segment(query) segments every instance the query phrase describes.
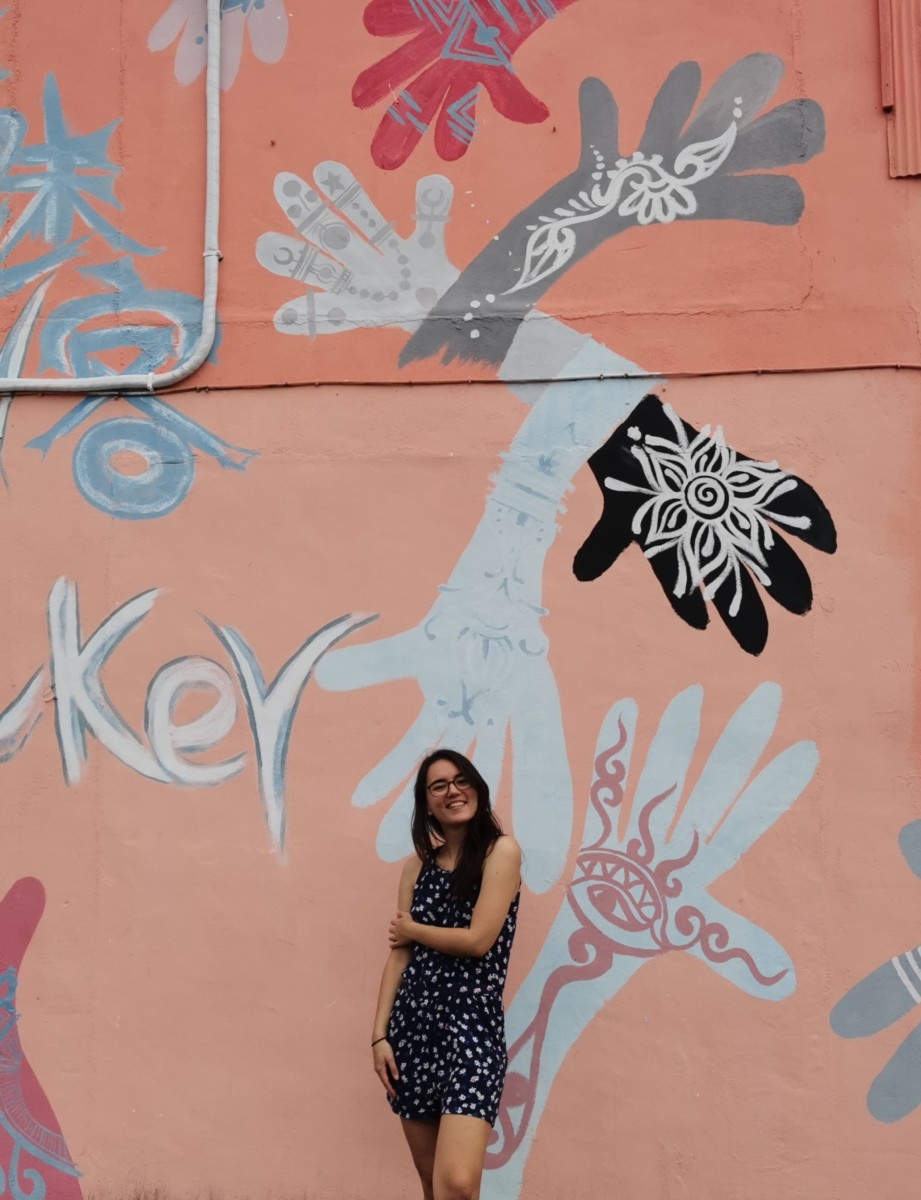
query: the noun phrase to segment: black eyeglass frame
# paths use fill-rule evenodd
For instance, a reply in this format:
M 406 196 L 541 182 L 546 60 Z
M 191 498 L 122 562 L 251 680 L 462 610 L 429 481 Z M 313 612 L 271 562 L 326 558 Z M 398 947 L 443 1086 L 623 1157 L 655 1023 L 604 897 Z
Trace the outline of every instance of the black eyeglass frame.
M 446 794 L 452 785 L 460 792 L 464 792 L 474 789 L 474 784 L 463 775 L 459 775 L 451 780 L 437 780 L 427 785 L 426 789 L 429 794 L 434 795 L 439 795 Z

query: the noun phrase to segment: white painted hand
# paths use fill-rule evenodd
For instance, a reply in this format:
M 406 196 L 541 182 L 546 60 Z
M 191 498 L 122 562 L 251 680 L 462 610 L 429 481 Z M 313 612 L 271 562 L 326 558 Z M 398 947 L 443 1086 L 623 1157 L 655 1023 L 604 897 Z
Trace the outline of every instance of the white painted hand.
M 296 231 L 297 236 L 268 232 L 258 237 L 256 258 L 265 269 L 303 286 L 303 294 L 282 305 L 275 315 L 274 326 L 281 333 L 312 336 L 359 328 L 391 326 L 413 332 L 459 274 L 445 254 L 444 227 L 449 218 L 454 189 L 447 178 L 433 174 L 417 181 L 415 227 L 408 239 L 400 237 L 375 206 L 349 169 L 336 162 L 322 162 L 314 168 L 312 186 L 293 173 L 277 174 L 274 189 L 278 203 Z

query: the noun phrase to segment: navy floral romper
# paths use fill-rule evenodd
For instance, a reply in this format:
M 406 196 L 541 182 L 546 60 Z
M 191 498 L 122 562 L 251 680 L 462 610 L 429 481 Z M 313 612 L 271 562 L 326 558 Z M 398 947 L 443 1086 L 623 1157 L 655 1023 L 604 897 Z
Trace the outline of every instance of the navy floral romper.
M 495 1124 L 506 1071 L 507 1057 L 502 996 L 520 899 L 516 894 L 496 942 L 482 958 L 450 956 L 414 942 L 393 1006 L 387 1033 L 399 1072 L 390 1106 L 397 1115 L 409 1119 L 429 1119 L 445 1114 L 474 1116 Z M 451 894 L 452 874 L 429 861 L 422 866 L 414 888 L 411 915 L 419 923 L 456 928 L 469 928 L 475 898 L 462 903 Z

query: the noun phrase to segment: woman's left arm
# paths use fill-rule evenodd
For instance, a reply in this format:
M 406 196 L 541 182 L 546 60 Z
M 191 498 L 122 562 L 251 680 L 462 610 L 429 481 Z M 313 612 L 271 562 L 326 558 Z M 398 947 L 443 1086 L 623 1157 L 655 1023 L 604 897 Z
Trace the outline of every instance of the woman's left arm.
M 496 941 L 520 884 L 521 852 L 514 838 L 506 835 L 499 838 L 485 860 L 478 899 L 474 907 L 469 928 L 448 928 L 415 922 L 408 913 L 399 911 L 390 928 L 390 944 L 399 944 L 405 940 L 416 942 L 442 953 L 460 957 L 483 957 Z

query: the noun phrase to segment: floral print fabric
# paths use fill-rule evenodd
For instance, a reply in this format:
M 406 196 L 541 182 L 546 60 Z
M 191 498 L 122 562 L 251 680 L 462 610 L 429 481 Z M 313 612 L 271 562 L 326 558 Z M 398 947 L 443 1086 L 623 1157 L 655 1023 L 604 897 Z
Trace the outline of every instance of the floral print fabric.
M 399 1074 L 390 1108 L 406 1119 L 426 1119 L 448 1114 L 476 1116 L 494 1125 L 497 1115 L 507 1062 L 502 996 L 515 928 L 519 901 L 516 895 L 496 942 L 482 958 L 450 956 L 415 943 L 393 1006 L 388 1033 Z M 416 922 L 450 928 L 469 928 L 474 901 L 458 902 L 451 892 L 452 874 L 428 862 L 422 867 L 414 889 L 411 913 Z

